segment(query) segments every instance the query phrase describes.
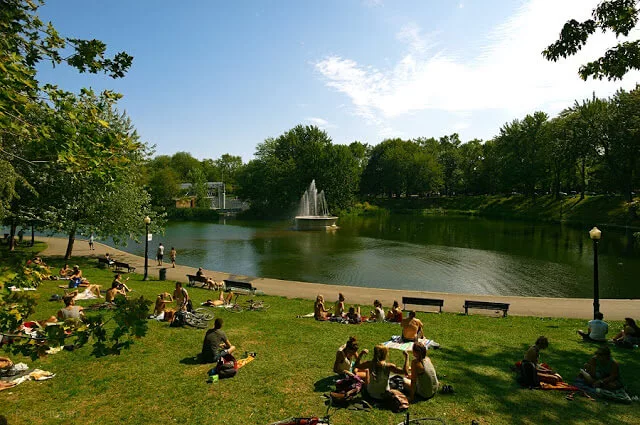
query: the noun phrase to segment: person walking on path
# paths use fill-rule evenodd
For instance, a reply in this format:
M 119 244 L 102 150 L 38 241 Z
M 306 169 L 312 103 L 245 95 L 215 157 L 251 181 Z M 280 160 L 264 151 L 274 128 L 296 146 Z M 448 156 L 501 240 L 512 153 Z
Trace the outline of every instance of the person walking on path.
M 172 264 L 172 268 L 175 268 L 176 264 L 176 258 L 177 252 L 173 246 L 170 251 L 170 259 Z
M 160 243 L 157 249 L 157 258 L 158 266 L 162 266 L 163 265 L 164 247 L 162 243 Z
M 25 233 L 23 228 L 22 227 L 18 233 L 18 243 L 22 245 L 24 234 Z
M 95 238 L 94 233 L 92 232 L 89 237 L 88 244 L 89 242 L 89 249 L 91 250 L 95 250 L 94 246 L 94 242 Z

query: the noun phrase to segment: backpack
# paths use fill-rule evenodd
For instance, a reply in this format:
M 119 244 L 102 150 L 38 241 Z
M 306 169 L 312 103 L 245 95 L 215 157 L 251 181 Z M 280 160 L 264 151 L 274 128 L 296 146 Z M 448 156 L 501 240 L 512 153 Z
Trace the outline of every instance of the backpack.
M 527 361 L 522 361 L 519 368 L 518 373 L 517 380 L 520 385 L 524 387 L 531 388 L 539 388 L 540 384 L 537 373 L 537 368 L 535 364 L 531 362 Z
M 398 390 L 391 389 L 388 394 L 388 401 L 390 405 L 391 410 L 395 413 L 401 412 L 407 410 L 409 407 L 409 402 L 407 397 L 403 393 Z
M 186 317 L 185 312 L 181 311 L 177 311 L 174 315 L 172 320 L 170 324 L 170 327 L 184 327 L 186 324 L 185 315 Z
M 349 374 L 342 378 L 336 381 L 336 390 L 330 393 L 332 404 L 347 404 L 357 396 L 362 390 L 364 383 L 362 379 L 356 375 L 351 375 Z
M 232 354 L 226 354 L 225 356 L 221 357 L 218 361 L 216 368 L 216 372 L 220 379 L 231 378 L 235 376 L 237 372 L 238 366 L 237 362 L 235 358 Z

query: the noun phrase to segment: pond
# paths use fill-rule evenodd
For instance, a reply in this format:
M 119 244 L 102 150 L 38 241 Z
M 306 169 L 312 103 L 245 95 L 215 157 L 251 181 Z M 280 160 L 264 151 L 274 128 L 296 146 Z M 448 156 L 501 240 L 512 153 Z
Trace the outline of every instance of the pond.
M 172 223 L 167 226 L 165 235 L 155 235 L 150 243 L 150 258 L 154 257 L 157 244 L 163 241 L 167 253 L 172 245 L 178 252 L 178 263 L 208 269 L 243 275 L 353 286 L 478 294 L 593 298 L 593 244 L 588 235 L 588 228 L 574 228 L 566 225 L 495 220 L 475 217 L 440 215 L 427 216 L 382 214 L 374 216 L 341 218 L 338 222 L 339 229 L 330 231 L 295 231 L 292 222 L 247 222 L 225 219 L 217 223 Z M 604 228 L 599 248 L 600 298 L 640 298 L 640 248 L 634 242 L 631 231 Z M 144 245 L 132 243 L 121 249 L 144 256 Z

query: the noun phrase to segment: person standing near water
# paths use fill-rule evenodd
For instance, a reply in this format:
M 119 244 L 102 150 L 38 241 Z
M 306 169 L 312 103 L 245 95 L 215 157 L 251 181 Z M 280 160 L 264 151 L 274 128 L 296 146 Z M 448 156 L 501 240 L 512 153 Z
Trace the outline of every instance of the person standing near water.
M 88 244 L 89 242 L 89 248 L 90 250 L 94 250 L 94 239 L 95 241 L 94 233 L 92 232 L 89 237 Z
M 175 264 L 177 252 L 173 246 L 170 251 L 170 258 L 172 265 L 173 268 L 175 268 L 176 262 Z
M 163 265 L 164 247 L 162 243 L 160 243 L 157 249 L 157 258 L 158 266 L 162 266 Z

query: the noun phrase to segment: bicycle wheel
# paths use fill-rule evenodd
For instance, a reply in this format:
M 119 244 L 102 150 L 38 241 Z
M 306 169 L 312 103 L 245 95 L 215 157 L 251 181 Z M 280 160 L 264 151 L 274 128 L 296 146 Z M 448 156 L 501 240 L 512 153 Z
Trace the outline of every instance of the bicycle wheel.
M 194 310 L 193 314 L 199 319 L 205 321 L 210 321 L 214 319 L 214 315 L 208 312 L 204 309 L 203 308 L 199 308 L 195 310 Z
M 250 309 L 254 311 L 263 311 L 267 310 L 270 306 L 261 302 L 253 305 Z
M 232 304 L 225 306 L 225 308 L 228 311 L 236 313 L 241 312 L 244 310 L 243 307 L 238 304 Z
M 187 314 L 185 317 L 185 322 L 190 326 L 198 328 L 203 329 L 207 327 L 207 322 L 200 319 L 196 316 L 193 314 Z

